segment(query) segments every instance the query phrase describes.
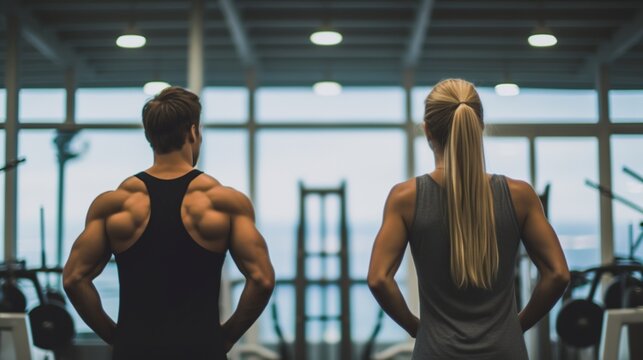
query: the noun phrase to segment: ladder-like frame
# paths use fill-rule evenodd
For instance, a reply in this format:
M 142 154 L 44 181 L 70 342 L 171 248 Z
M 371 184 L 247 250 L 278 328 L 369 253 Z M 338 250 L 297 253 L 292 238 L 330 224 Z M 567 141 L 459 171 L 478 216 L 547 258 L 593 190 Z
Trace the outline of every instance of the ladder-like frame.
M 297 270 L 295 278 L 296 304 L 295 349 L 295 359 L 307 359 L 308 344 L 306 338 L 306 324 L 310 321 L 317 321 L 323 323 L 339 320 L 341 325 L 340 343 L 340 360 L 350 360 L 352 356 L 352 350 L 350 317 L 350 290 L 351 284 L 349 272 L 349 262 L 348 255 L 349 249 L 346 204 L 346 187 L 344 182 L 337 188 L 307 188 L 300 181 L 300 212 L 299 225 L 297 231 Z M 321 210 L 321 217 L 320 222 L 322 250 L 318 252 L 307 251 L 306 201 L 309 196 L 320 196 Z M 338 196 L 340 201 L 339 237 L 340 244 L 339 251 L 330 253 L 326 251 L 323 245 L 326 239 L 326 218 L 325 201 L 328 196 Z M 319 257 L 322 261 L 322 268 L 325 269 L 326 259 L 338 256 L 340 264 L 340 273 L 338 279 L 327 279 L 324 274 L 319 280 L 309 279 L 306 275 L 306 260 L 312 257 Z M 320 286 L 322 290 L 322 314 L 318 316 L 309 316 L 306 310 L 306 291 L 309 286 Z M 335 316 L 325 313 L 326 291 L 331 286 L 338 286 L 340 293 L 340 314 Z

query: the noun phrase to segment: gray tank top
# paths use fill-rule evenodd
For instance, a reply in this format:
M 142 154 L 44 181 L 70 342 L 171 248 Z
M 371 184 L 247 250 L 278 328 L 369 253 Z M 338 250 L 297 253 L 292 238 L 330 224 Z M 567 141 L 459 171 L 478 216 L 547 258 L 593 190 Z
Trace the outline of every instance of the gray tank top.
M 409 240 L 418 278 L 420 301 L 420 323 L 412 359 L 528 359 L 524 340 L 518 319 L 514 291 L 515 260 L 520 238 L 520 232 L 505 176 L 493 175 L 490 182 L 493 194 L 499 261 L 498 275 L 490 290 L 475 288 L 458 289 L 453 282 L 450 272 L 450 241 L 448 225 L 446 194 L 441 186 L 427 174 L 417 178 L 416 210 Z

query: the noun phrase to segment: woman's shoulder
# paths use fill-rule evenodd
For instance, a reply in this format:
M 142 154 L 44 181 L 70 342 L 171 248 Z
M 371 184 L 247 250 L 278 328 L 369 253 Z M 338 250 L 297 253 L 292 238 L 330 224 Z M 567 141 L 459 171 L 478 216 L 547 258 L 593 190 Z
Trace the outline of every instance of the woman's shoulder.
M 522 222 L 532 207 L 536 206 L 540 206 L 540 201 L 534 189 L 529 183 L 525 181 L 504 176 L 505 177 L 510 194 L 512 202 L 520 223 Z
M 401 201 L 402 202 L 411 200 L 415 201 L 416 185 L 417 181 L 416 178 L 413 178 L 396 184 L 390 189 L 389 197 L 397 202 Z

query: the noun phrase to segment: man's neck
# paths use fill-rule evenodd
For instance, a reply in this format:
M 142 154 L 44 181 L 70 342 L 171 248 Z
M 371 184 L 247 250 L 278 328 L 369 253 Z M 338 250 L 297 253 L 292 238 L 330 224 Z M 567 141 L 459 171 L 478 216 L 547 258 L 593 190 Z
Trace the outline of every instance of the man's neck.
M 154 159 L 153 166 L 149 170 L 160 173 L 181 173 L 193 168 L 193 163 L 192 154 L 189 149 L 184 149 L 162 154 L 154 153 Z

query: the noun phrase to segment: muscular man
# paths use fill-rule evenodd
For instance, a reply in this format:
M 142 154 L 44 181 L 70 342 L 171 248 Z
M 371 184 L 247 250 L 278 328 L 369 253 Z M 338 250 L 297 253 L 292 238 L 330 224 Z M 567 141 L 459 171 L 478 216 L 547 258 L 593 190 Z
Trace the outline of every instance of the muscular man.
M 144 105 L 143 112 L 145 135 L 154 152 L 154 163 L 150 168 L 124 180 L 117 190 L 103 193 L 96 198 L 88 210 L 85 229 L 74 243 L 63 273 L 64 287 L 73 305 L 83 319 L 100 337 L 113 346 L 114 359 L 224 359 L 227 352 L 260 315 L 267 303 L 274 287 L 274 274 L 264 239 L 255 227 L 253 206 L 246 196 L 194 168 L 197 161 L 202 140 L 200 122 L 201 105 L 197 96 L 182 88 L 172 87 L 163 91 Z M 221 271 L 227 250 L 247 280 L 235 313 L 222 325 L 219 316 L 219 298 Z M 119 271 L 120 299 L 118 322 L 114 322 L 103 310 L 99 296 L 92 282 L 102 271 L 113 254 Z

